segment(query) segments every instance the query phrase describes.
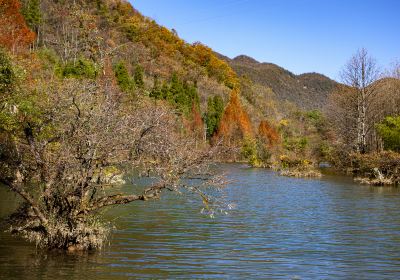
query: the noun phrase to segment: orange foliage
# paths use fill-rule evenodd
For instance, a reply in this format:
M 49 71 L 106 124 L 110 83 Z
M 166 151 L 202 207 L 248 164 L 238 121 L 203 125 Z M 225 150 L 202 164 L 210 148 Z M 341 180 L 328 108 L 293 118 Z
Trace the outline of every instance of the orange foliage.
M 189 133 L 188 134 L 193 136 L 198 139 L 203 139 L 205 131 L 204 123 L 202 119 L 201 114 L 199 110 L 199 106 L 194 102 L 192 104 L 192 108 L 191 115 L 187 117 L 183 116 L 182 117 L 182 122 L 185 133 Z
M 268 121 L 264 120 L 260 122 L 258 129 L 258 135 L 271 147 L 273 146 L 279 142 L 279 135 L 277 131 L 270 125 Z
M 228 144 L 238 140 L 241 140 L 245 137 L 251 137 L 253 134 L 251 122 L 249 117 L 242 107 L 240 102 L 239 93 L 238 89 L 234 89 L 231 93 L 229 102 L 225 109 L 221 120 L 219 126 L 217 133 L 217 138 L 222 137 L 227 139 Z
M 130 35 L 130 39 L 143 44 L 152 50 L 153 57 L 165 56 L 173 59 L 177 59 L 177 55 L 182 57 L 184 64 L 192 68 L 194 63 L 202 67 L 209 77 L 213 77 L 220 82 L 232 89 L 238 87 L 239 81 L 236 74 L 228 64 L 228 63 L 221 59 L 214 53 L 212 49 L 198 42 L 191 45 L 182 40 L 174 31 L 171 31 L 165 27 L 159 25 L 153 20 L 142 15 L 131 7 L 133 15 L 124 19 L 124 25 L 126 30 Z M 122 14 L 128 14 L 126 11 Z
M 14 53 L 22 48 L 26 47 L 32 43 L 35 38 L 35 34 L 27 26 L 25 20 L 20 11 L 21 5 L 18 0 L 0 0 L 0 45 L 5 47 Z
M 192 59 L 197 63 L 206 68 L 208 75 L 211 76 L 216 77 L 219 82 L 224 82 L 226 86 L 227 86 L 233 89 L 238 87 L 239 82 L 235 72 L 232 69 L 226 62 L 216 56 L 212 49 L 206 46 L 199 42 L 195 42 L 191 47 L 192 55 Z
M 193 118 L 191 124 L 191 128 L 192 132 L 196 135 L 197 138 L 202 138 L 204 134 L 204 125 L 198 106 L 196 106 L 195 102 L 193 102 L 192 109 L 192 116 Z

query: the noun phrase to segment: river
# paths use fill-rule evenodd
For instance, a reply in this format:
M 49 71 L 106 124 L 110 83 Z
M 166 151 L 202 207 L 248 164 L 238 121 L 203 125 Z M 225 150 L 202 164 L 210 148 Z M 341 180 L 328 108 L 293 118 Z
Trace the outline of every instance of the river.
M 159 201 L 139 202 L 109 210 L 106 215 L 114 218 L 115 229 L 108 245 L 101 251 L 79 254 L 43 251 L 2 231 L 0 235 L 0 279 L 141 279 L 145 278 L 156 279 L 296 279 L 400 279 L 400 188 L 360 186 L 347 177 L 327 175 L 320 179 L 297 179 L 278 176 L 270 170 L 249 168 L 238 164 L 220 166 L 233 181 L 224 191 L 226 199 L 237 206 L 227 214 L 218 214 L 213 219 L 200 213 L 201 200 L 188 200 L 176 195 L 167 194 Z M 15 205 L 14 195 L 0 187 L 0 217 L 6 216 Z

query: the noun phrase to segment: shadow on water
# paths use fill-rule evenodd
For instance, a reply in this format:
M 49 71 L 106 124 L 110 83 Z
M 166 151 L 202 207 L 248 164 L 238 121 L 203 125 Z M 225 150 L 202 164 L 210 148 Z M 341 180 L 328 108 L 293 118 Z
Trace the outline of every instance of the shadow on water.
M 105 216 L 114 219 L 116 228 L 107 247 L 100 252 L 70 255 L 62 252 L 49 252 L 38 249 L 4 232 L 0 233 L 0 278 L 9 279 L 83 279 L 89 277 L 100 279 L 171 278 L 257 278 L 280 279 L 394 279 L 400 277 L 400 190 L 396 188 L 379 188 L 354 184 L 349 177 L 328 174 L 317 180 L 280 177 L 270 170 L 249 168 L 236 164 L 229 164 L 219 167 L 228 173 L 232 182 L 223 193 L 236 207 L 227 215 L 221 214 L 212 219 L 199 213 L 202 206 L 200 201 L 186 199 L 169 193 L 159 201 L 133 204 L 110 209 Z M 5 217 L 16 204 L 14 196 L 0 186 L 0 216 Z

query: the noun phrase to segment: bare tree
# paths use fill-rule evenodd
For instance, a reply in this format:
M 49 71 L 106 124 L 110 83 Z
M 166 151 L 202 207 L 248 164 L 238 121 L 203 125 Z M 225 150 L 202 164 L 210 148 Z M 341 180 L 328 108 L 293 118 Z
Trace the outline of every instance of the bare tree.
M 390 68 L 388 76 L 391 77 L 398 79 L 400 79 L 400 60 L 398 60 L 392 63 L 392 65 L 391 70 Z
M 366 49 L 362 48 L 354 55 L 352 57 L 345 66 L 341 74 L 342 80 L 345 84 L 354 88 L 357 90 L 357 151 L 363 153 L 367 152 L 367 135 L 371 129 L 373 129 L 372 123 L 368 121 L 368 111 L 370 108 L 371 99 L 375 92 L 375 83 L 379 77 L 379 71 L 376 62 L 368 53 Z
M 358 129 L 357 124 L 358 112 L 357 108 L 358 104 L 357 99 L 357 92 L 354 88 L 340 84 L 332 93 L 329 97 L 325 108 L 325 113 L 332 129 L 338 137 L 336 137 L 336 142 L 331 143 L 341 148 L 336 149 L 347 154 L 357 149 L 357 139 Z
M 98 221 L 98 212 L 106 206 L 160 198 L 161 191 L 167 190 L 178 192 L 184 191 L 199 195 L 210 211 L 217 203 L 207 194 L 211 187 L 221 188 L 224 184 L 222 177 L 213 176 L 210 168 L 210 162 L 217 149 L 203 149 L 195 146 L 195 139 L 189 138 L 182 133 L 177 116 L 166 106 L 156 106 L 146 100 L 128 101 L 107 77 L 102 77 L 97 81 L 88 81 L 72 79 L 44 86 L 31 94 L 23 94 L 24 104 L 30 104 L 28 113 L 21 105 L 16 112 L 8 112 L 14 121 L 12 128 L 2 132 L 1 150 L 0 182 L 22 197 L 25 203 L 10 219 L 12 232 L 18 233 L 40 245 L 53 248 L 71 248 L 88 249 L 101 247 L 107 234 L 106 226 Z M 141 193 L 121 193 L 115 190 L 116 183 L 112 179 L 122 173 L 126 174 L 133 171 L 148 176 L 150 184 L 144 187 Z

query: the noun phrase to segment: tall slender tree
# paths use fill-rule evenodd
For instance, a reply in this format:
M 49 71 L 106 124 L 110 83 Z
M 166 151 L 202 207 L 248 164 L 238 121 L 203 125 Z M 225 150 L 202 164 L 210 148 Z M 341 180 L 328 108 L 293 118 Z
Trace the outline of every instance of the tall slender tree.
M 223 114 L 218 128 L 217 137 L 219 138 L 221 137 L 225 139 L 225 143 L 229 145 L 242 140 L 247 137 L 252 137 L 253 135 L 252 125 L 249 117 L 247 113 L 243 108 L 240 101 L 239 91 L 235 88 L 231 93 L 229 102 L 225 109 Z
M 357 140 L 356 147 L 358 152 L 363 153 L 367 152 L 367 135 L 373 127 L 368 121 L 367 117 L 370 103 L 375 92 L 374 84 L 379 77 L 379 71 L 375 59 L 371 57 L 366 49 L 363 48 L 359 50 L 351 58 L 347 63 L 341 73 L 342 81 L 347 85 L 356 89 L 357 93 Z

